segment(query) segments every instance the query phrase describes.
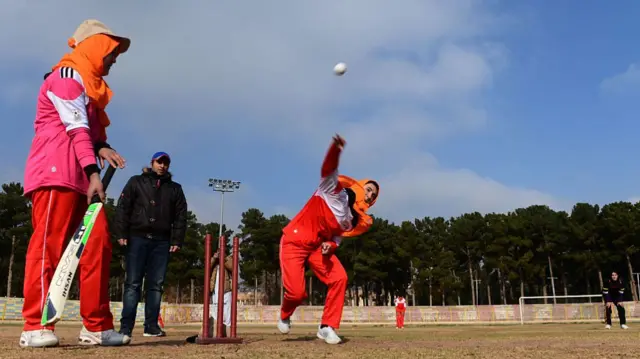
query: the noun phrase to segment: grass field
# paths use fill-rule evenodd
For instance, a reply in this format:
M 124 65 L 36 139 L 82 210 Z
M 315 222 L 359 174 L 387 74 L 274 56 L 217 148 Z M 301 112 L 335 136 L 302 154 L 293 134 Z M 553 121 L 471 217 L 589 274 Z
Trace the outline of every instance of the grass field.
M 295 326 L 290 334 L 285 336 L 278 333 L 275 327 L 238 327 L 238 335 L 245 339 L 245 343 L 238 345 L 211 345 L 203 346 L 185 343 L 186 337 L 197 333 L 198 327 L 183 326 L 167 328 L 167 338 L 145 338 L 137 331 L 130 346 L 115 348 L 86 348 L 76 344 L 80 325 L 61 325 L 55 330 L 61 338 L 61 344 L 58 348 L 40 349 L 19 349 L 18 342 L 21 325 L 5 324 L 0 326 L 0 358 L 32 358 L 36 355 L 52 359 L 88 357 L 101 358 L 231 358 L 345 358 L 353 359 L 380 358 L 523 358 L 585 358 L 640 357 L 640 331 L 631 324 L 629 330 L 623 331 L 616 325 L 610 330 L 605 330 L 601 323 L 588 324 L 568 324 L 477 326 L 473 325 L 408 327 L 403 330 L 397 330 L 392 327 L 351 326 L 346 324 L 339 332 L 345 342 L 340 345 L 330 346 L 315 338 L 316 328 Z

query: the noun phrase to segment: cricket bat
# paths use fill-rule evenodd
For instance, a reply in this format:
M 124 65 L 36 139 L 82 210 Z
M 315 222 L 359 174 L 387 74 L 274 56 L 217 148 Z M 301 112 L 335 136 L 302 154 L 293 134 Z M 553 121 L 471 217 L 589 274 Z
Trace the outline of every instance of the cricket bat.
M 72 283 L 82 254 L 86 246 L 96 220 L 104 205 L 97 194 L 92 198 L 91 203 L 85 213 L 82 221 L 79 225 L 61 257 L 60 261 L 52 278 L 43 309 L 41 321 L 41 326 L 51 325 L 57 322 L 61 319 L 69 292 Z M 103 186 L 105 192 L 115 172 L 115 167 L 109 166 L 102 180 Z

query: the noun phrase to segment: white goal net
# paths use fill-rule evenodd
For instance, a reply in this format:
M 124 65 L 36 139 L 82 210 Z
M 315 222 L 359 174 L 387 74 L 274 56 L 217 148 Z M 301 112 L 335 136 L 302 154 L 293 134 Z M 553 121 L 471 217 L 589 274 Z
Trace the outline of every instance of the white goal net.
M 521 324 L 530 323 L 567 322 L 579 322 L 602 321 L 605 314 L 605 309 L 601 294 L 588 294 L 590 295 L 542 296 L 525 296 L 519 298 L 519 304 L 520 320 Z

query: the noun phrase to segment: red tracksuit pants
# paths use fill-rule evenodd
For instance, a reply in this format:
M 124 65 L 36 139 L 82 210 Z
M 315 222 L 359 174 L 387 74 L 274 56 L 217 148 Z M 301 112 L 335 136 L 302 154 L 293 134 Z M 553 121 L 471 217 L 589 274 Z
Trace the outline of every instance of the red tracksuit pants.
M 328 291 L 321 323 L 329 326 L 335 329 L 339 328 L 343 311 L 347 281 L 347 274 L 339 260 L 335 255 L 326 256 L 321 254 L 321 247 L 311 250 L 304 247 L 303 243 L 297 243 L 297 238 L 293 238 L 283 235 L 280 244 L 280 264 L 284 289 L 285 289 L 284 298 L 281 309 L 281 319 L 288 319 L 296 309 L 307 297 L 305 286 L 305 261 L 308 261 L 316 277 L 328 286 Z
M 24 331 L 42 329 L 41 322 L 42 311 L 50 283 L 67 243 L 81 222 L 87 207 L 86 197 L 74 191 L 61 188 L 43 188 L 32 193 L 32 218 L 33 232 L 28 247 L 26 257 L 23 295 L 24 301 L 22 314 L 25 321 Z M 113 317 L 110 310 L 109 289 L 110 263 L 112 255 L 112 247 L 105 212 L 101 211 L 96 220 L 89 240 L 80 260 L 76 276 L 79 280 L 80 300 L 80 313 L 85 327 L 90 331 L 101 331 L 113 329 Z M 55 328 L 47 326 L 47 330 Z
M 404 326 L 405 313 L 405 309 L 396 309 L 396 327 L 399 328 L 403 328 Z

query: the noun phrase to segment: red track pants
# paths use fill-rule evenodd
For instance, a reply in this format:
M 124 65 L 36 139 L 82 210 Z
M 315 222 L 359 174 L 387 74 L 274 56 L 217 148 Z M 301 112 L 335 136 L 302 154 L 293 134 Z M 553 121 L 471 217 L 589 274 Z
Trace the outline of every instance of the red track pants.
M 42 328 L 40 323 L 47 292 L 54 273 L 67 243 L 81 222 L 87 207 L 86 197 L 74 191 L 61 188 L 43 188 L 32 193 L 32 216 L 33 232 L 28 246 L 25 265 L 23 317 L 25 321 L 24 330 L 37 330 Z M 76 278 L 79 278 L 80 300 L 80 311 L 85 327 L 90 331 L 101 331 L 113 329 L 113 317 L 110 310 L 109 289 L 110 263 L 112 255 L 112 246 L 105 213 L 101 211 L 96 220 L 89 240 L 80 260 Z
M 305 271 L 304 264 L 307 259 L 316 277 L 328 286 L 328 291 L 321 323 L 329 326 L 335 329 L 339 328 L 343 311 L 347 281 L 347 274 L 339 260 L 335 255 L 327 256 L 322 255 L 320 247 L 311 250 L 305 247 L 303 243 L 298 243 L 298 238 L 283 235 L 280 244 L 280 264 L 284 289 L 285 289 L 284 298 L 281 310 L 281 319 L 288 319 L 307 296 L 304 277 Z
M 396 310 L 396 327 L 398 328 L 402 328 L 404 327 L 405 311 L 404 309 L 400 310 Z

